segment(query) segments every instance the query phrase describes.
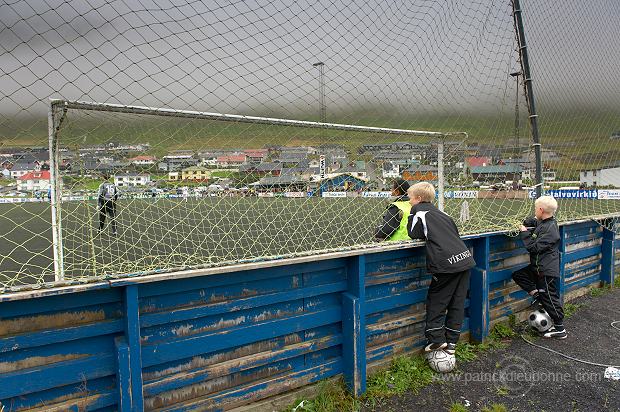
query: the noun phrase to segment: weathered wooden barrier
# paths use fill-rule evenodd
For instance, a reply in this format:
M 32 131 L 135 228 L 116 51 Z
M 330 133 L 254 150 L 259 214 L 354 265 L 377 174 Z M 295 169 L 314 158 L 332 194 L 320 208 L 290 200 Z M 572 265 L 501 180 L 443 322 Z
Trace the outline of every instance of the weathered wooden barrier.
M 5 411 L 128 410 L 224 410 L 247 404 L 342 373 L 355 394 L 364 392 L 367 371 L 402 353 L 415 350 L 423 344 L 424 301 L 430 278 L 426 272 L 422 244 L 388 244 L 377 248 L 212 269 L 113 280 L 97 283 L 0 295 L 0 401 Z M 463 330 L 465 339 L 484 340 L 493 323 L 528 307 L 529 299 L 511 280 L 511 272 L 527 263 L 527 254 L 520 241 L 497 232 L 466 239 L 478 264 L 473 271 Z M 620 265 L 620 250 L 612 232 L 591 221 L 562 225 L 562 293 L 566 298 L 589 286 L 612 283 Z

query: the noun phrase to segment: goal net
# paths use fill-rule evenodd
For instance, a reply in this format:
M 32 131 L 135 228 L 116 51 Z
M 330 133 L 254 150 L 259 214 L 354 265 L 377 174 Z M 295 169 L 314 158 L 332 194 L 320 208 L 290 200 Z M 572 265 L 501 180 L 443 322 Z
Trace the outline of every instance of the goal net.
M 399 153 L 402 160 L 435 184 L 438 180 L 437 155 L 439 145 L 447 146 L 445 159 L 466 145 L 466 134 L 437 132 L 247 116 L 81 102 L 53 101 L 52 106 L 54 129 L 50 146 L 55 160 L 52 165 L 52 202 L 55 224 L 57 272 L 61 278 L 71 278 L 143 273 L 338 250 L 371 244 L 385 208 L 390 203 L 392 178 L 385 174 L 380 154 Z

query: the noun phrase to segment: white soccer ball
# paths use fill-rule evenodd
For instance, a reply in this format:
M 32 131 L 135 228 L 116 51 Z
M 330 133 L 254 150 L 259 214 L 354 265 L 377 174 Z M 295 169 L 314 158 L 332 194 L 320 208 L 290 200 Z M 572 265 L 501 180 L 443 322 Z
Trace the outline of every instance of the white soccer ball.
M 548 314 L 544 309 L 537 309 L 530 314 L 528 318 L 529 325 L 540 332 L 545 332 L 553 326 L 553 322 L 551 318 Z
M 456 359 L 454 355 L 448 353 L 443 350 L 436 350 L 428 353 L 426 357 L 430 367 L 435 371 L 441 373 L 446 373 L 450 372 L 455 369 L 456 365 Z

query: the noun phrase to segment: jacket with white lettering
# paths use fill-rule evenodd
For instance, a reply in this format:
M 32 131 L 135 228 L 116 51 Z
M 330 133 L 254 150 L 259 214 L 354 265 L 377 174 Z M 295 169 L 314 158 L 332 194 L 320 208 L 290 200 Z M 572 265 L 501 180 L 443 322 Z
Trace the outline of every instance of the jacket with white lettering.
M 539 276 L 560 277 L 560 254 L 559 249 L 561 237 L 557 223 L 554 217 L 539 221 L 531 218 L 524 220 L 524 225 L 532 229 L 520 233 L 526 248 L 530 254 L 530 264 Z
M 475 262 L 470 251 L 461 239 L 458 230 L 452 218 L 428 202 L 421 202 L 412 208 L 408 224 L 408 235 L 413 239 L 426 239 L 426 261 L 428 273 L 455 273 L 465 271 L 475 266 Z

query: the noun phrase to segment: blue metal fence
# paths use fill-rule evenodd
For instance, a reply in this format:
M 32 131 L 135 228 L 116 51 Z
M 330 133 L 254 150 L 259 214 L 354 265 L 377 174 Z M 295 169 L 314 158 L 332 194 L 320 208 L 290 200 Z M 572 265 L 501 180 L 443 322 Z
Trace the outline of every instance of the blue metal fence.
M 425 269 L 423 244 L 397 244 L 375 249 L 215 269 L 110 281 L 94 284 L 0 295 L 0 400 L 6 411 L 35 410 L 164 410 L 224 410 L 256 401 L 342 373 L 353 391 L 360 395 L 365 389 L 367 370 L 381 365 L 398 354 L 414 351 L 423 344 L 424 301 L 430 278 Z M 511 281 L 511 273 L 528 262 L 527 254 L 520 241 L 502 234 L 489 234 L 466 239 L 478 263 L 472 274 L 463 337 L 482 341 L 488 334 L 492 324 L 529 306 L 528 296 Z M 567 298 L 587 286 L 613 282 L 620 265 L 620 252 L 612 232 L 591 221 L 562 225 L 562 292 Z

